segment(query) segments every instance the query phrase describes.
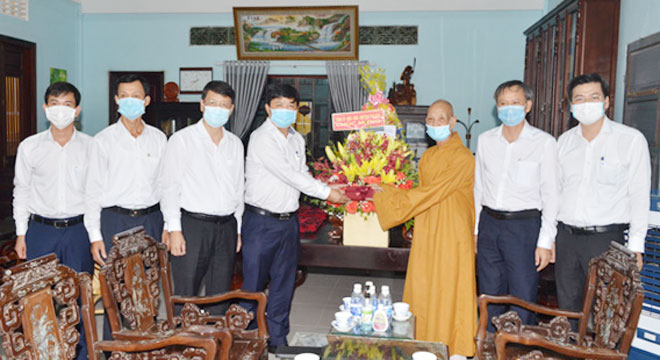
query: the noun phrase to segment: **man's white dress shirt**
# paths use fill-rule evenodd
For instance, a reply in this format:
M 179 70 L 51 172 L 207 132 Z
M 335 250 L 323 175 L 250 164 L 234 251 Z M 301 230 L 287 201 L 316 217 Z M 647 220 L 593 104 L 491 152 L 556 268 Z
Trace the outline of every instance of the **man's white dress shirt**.
M 34 214 L 49 218 L 61 219 L 80 215 L 85 212 L 85 179 L 87 171 L 89 150 L 92 142 L 91 137 L 74 129 L 72 137 L 64 146 L 60 146 L 53 138 L 51 131 L 48 129 L 29 137 L 20 143 L 16 158 L 13 199 L 13 211 L 16 228 L 16 236 L 26 235 L 30 214 Z
M 651 172 L 649 152 L 647 142 L 641 132 L 628 126 L 614 122 L 606 117 L 598 135 L 589 143 L 582 135 L 581 125 L 576 126 L 562 134 L 558 141 L 558 156 L 560 167 L 560 203 L 558 220 L 566 224 L 578 227 L 630 223 L 628 246 L 633 252 L 644 252 L 644 240 L 646 235 L 650 205 L 650 188 Z
M 327 199 L 331 190 L 326 184 L 313 178 L 306 164 L 305 144 L 303 136 L 290 127 L 287 138 L 282 134 L 269 118 L 260 127 L 251 134 L 246 162 L 246 184 L 245 203 L 277 213 L 292 212 L 298 210 L 300 191 L 315 198 Z
M 244 150 L 241 140 L 224 128 L 222 138 L 218 145 L 213 142 L 204 125 L 204 119 L 195 124 L 178 131 L 169 138 L 162 167 L 163 195 L 161 206 L 169 231 L 181 231 L 181 208 L 191 212 L 222 216 L 228 215 L 233 213 L 237 221 L 239 235 L 241 226 L 244 206 Z
M 542 210 L 541 227 L 536 246 L 548 249 L 552 249 L 556 234 L 556 216 L 558 208 L 558 180 L 557 143 L 551 135 L 530 125 L 526 120 L 518 139 L 510 144 L 502 134 L 503 125 L 482 133 L 479 137 L 476 155 L 475 182 L 474 190 L 476 219 L 475 226 L 475 234 L 478 233 L 479 216 L 483 205 L 495 210 L 512 212 L 531 209 Z
M 160 162 L 165 150 L 167 139 L 164 133 L 158 129 L 145 123 L 143 132 L 136 138 L 132 136 L 120 120 L 96 134 L 91 148 L 89 168 L 86 185 L 87 196 L 85 218 L 85 225 L 88 231 L 91 242 L 101 241 L 100 213 L 102 208 L 116 206 L 129 209 L 144 209 L 159 203 L 161 196 L 160 182 L 158 176 Z

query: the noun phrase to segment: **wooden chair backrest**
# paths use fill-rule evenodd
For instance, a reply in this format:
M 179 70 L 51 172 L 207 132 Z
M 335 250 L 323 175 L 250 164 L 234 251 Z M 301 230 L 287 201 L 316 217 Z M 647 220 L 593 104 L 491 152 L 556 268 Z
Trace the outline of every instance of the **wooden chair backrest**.
M 637 267 L 635 254 L 620 244 L 612 242 L 608 251 L 590 261 L 588 280 L 585 291 L 585 299 L 583 307 L 583 317 L 580 321 L 579 328 L 579 339 L 584 342 L 589 314 L 593 319 L 593 325 L 594 335 L 593 344 L 582 344 L 590 346 L 617 349 L 621 352 L 627 353 L 633 338 L 640 314 L 644 295 L 639 271 Z
M 158 312 L 161 278 L 168 279 L 168 266 L 166 247 L 146 234 L 145 229 L 141 226 L 118 234 L 113 237 L 113 244 L 105 266 L 101 268 L 100 277 L 104 302 L 113 332 L 121 330 L 123 324 L 132 330 L 146 331 L 153 330 Z M 171 294 L 171 284 L 167 281 L 163 281 L 163 290 L 167 299 Z M 171 310 L 168 307 L 168 315 Z
M 53 253 L 43 257 L 29 261 L 5 270 L 0 288 L 0 332 L 2 336 L 2 342 L 6 355 L 12 359 L 40 359 L 68 360 L 76 357 L 76 347 L 80 338 L 80 334 L 76 327 L 80 322 L 80 309 L 78 302 L 82 282 L 91 293 L 89 274 L 78 274 L 70 268 L 60 264 Z

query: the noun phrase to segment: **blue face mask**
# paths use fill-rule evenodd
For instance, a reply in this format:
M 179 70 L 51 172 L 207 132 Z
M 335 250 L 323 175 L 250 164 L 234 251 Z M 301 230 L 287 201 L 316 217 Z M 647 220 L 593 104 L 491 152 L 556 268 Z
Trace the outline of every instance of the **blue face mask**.
M 145 101 L 137 98 L 128 97 L 117 100 L 119 107 L 118 112 L 126 118 L 130 120 L 134 120 L 141 116 L 141 115 L 145 113 Z
M 503 106 L 498 108 L 498 117 L 504 125 L 509 126 L 515 126 L 521 123 L 524 119 L 526 114 L 525 111 L 525 107 L 521 105 L 510 105 L 508 106 Z
M 204 106 L 204 119 L 208 125 L 212 127 L 212 128 L 216 128 L 221 127 L 225 125 L 229 119 L 230 114 L 230 110 L 222 107 L 218 107 Z
M 444 141 L 450 136 L 451 132 L 449 125 L 437 126 L 433 126 L 426 124 L 426 128 L 427 128 L 426 132 L 433 140 L 438 141 Z
M 271 119 L 276 126 L 280 128 L 287 128 L 293 124 L 296 120 L 297 112 L 296 110 L 283 109 L 271 109 L 272 116 L 271 114 Z

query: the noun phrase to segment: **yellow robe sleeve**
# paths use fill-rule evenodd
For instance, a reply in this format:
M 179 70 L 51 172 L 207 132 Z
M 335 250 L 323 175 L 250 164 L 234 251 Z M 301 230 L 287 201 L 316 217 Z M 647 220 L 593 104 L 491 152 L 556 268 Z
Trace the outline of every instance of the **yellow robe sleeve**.
M 374 201 L 380 224 L 384 230 L 394 227 L 424 212 L 434 205 L 443 201 L 458 189 L 465 187 L 468 182 L 472 188 L 474 181 L 474 158 L 470 155 L 450 160 L 448 166 L 434 178 L 432 183 L 424 184 L 412 189 L 400 189 L 390 186 L 384 186 L 384 191 L 374 195 Z

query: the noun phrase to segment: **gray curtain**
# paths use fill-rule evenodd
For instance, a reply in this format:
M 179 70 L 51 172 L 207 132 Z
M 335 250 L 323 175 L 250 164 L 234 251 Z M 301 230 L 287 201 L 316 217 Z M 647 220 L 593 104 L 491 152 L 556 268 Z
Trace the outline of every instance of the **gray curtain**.
M 336 112 L 343 112 L 358 111 L 367 100 L 367 94 L 360 81 L 359 67 L 368 63 L 367 62 L 347 61 L 326 61 L 326 67 L 333 106 Z
M 245 139 L 251 127 L 265 86 L 270 64 L 268 61 L 226 61 L 223 63 L 224 75 L 224 81 L 230 84 L 236 93 L 234 102 L 235 108 L 231 119 L 230 126 L 231 132 L 243 139 Z

